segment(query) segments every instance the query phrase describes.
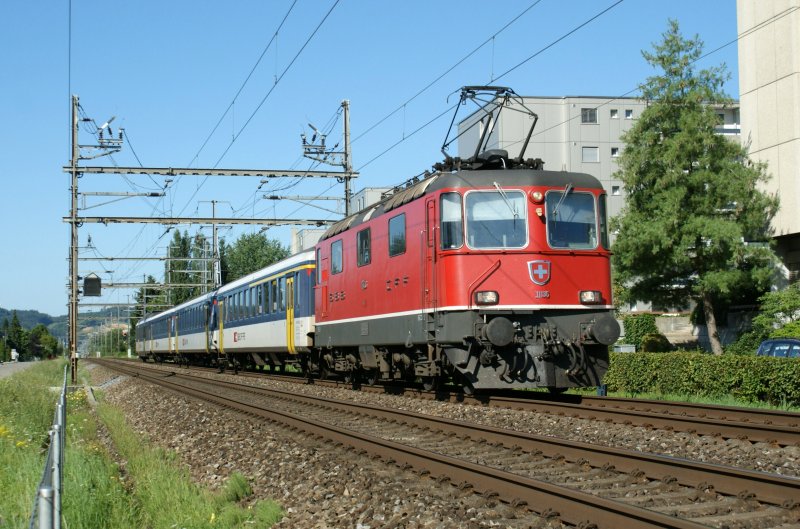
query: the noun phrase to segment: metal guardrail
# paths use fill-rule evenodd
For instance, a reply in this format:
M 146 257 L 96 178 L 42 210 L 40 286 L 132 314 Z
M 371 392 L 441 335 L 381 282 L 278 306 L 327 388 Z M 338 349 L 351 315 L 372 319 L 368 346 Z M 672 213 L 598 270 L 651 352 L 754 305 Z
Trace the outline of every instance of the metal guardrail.
M 64 459 L 66 416 L 67 373 L 70 365 L 66 365 L 64 371 L 62 389 L 55 409 L 53 425 L 49 432 L 49 446 L 42 477 L 38 488 L 31 515 L 29 529 L 61 529 L 61 500 Z

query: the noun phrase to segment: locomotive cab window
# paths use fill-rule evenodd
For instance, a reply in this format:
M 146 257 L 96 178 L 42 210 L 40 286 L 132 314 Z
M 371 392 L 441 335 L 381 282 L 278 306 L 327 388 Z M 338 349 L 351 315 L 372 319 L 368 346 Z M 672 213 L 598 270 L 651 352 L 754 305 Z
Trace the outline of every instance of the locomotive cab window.
M 444 193 L 441 195 L 440 220 L 440 244 L 442 250 L 453 249 L 460 248 L 463 244 L 463 228 L 462 199 L 460 193 Z
M 388 224 L 389 232 L 389 256 L 391 257 L 406 253 L 406 235 L 405 214 L 402 214 L 390 219 Z
M 371 232 L 370 228 L 367 228 L 357 233 L 357 265 L 362 266 L 370 264 L 371 260 Z
M 601 194 L 598 203 L 599 208 L 598 215 L 600 231 L 600 241 L 603 248 L 609 250 L 610 246 L 608 235 L 607 206 L 607 194 Z
M 564 190 L 554 190 L 547 193 L 545 198 L 548 242 L 552 248 L 593 249 L 597 247 L 597 219 L 594 196 L 589 193 L 572 191 L 572 186 L 568 185 Z
M 523 192 L 515 190 L 505 190 L 498 187 L 496 191 L 474 191 L 467 193 L 465 200 L 467 244 L 472 249 L 493 249 L 522 248 L 527 245 L 528 233 L 527 210 L 525 196 Z
M 331 244 L 331 274 L 337 274 L 342 272 L 343 268 L 343 260 L 342 239 L 336 241 Z

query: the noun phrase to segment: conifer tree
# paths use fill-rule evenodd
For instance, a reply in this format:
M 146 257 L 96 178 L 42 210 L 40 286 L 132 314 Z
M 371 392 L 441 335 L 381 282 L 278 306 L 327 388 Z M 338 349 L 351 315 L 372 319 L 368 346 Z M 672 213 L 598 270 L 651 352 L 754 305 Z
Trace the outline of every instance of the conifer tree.
M 628 287 L 631 299 L 682 307 L 690 300 L 695 301 L 704 315 L 713 352 L 721 355 L 722 349 L 714 311 L 717 304 L 744 289 L 755 286 L 763 292 L 769 287 L 774 269 L 774 255 L 769 246 L 769 222 L 778 208 L 778 199 L 761 191 L 768 178 L 765 165 L 749 162 L 746 147 L 717 133 L 720 122 L 716 110 L 732 102 L 721 90 L 727 75 L 724 65 L 697 71 L 694 64 L 702 56 L 703 44 L 698 36 L 688 40 L 682 36 L 677 21 L 670 21 L 669 27 L 652 52 L 643 52 L 643 56 L 658 72 L 643 84 L 641 92 L 648 105 L 632 128 L 623 137 L 625 147 L 619 159 L 620 170 L 615 176 L 623 181 L 627 195 L 627 205 L 611 225 L 618 234 L 613 249 L 617 280 Z

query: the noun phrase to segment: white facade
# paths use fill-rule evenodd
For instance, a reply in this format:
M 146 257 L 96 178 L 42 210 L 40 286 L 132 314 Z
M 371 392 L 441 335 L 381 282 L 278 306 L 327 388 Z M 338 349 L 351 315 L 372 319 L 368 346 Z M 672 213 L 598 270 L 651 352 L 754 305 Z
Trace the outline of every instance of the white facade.
M 614 173 L 618 170 L 617 159 L 624 147 L 621 137 L 623 133 L 629 130 L 647 106 L 646 101 L 640 99 L 591 96 L 567 96 L 563 97 L 523 97 L 524 104 L 540 117 L 525 153 L 525 158 L 542 158 L 545 169 L 587 173 L 599 179 L 608 193 L 608 214 L 612 216 L 619 214 L 624 205 L 625 195 L 622 181 L 614 178 Z M 518 156 L 533 118 L 513 102 L 511 108 L 504 109 L 490 135 L 488 148 L 507 150 L 511 158 Z M 722 123 L 718 132 L 735 139 L 739 138 L 739 114 L 737 105 L 718 109 Z M 459 139 L 459 156 L 464 159 L 473 156 L 482 131 L 480 124 L 464 133 Z M 459 123 L 459 134 L 479 118 L 479 114 L 473 114 Z
M 300 229 L 292 228 L 290 251 L 292 255 L 294 255 L 303 251 L 313 248 L 328 228 L 312 228 Z
M 738 43 L 740 98 L 742 113 L 742 141 L 748 144 L 751 160 L 766 162 L 772 178 L 767 185 L 767 191 L 777 194 L 780 200 L 780 209 L 772 225 L 777 242 L 777 250 L 789 272 L 789 281 L 800 280 L 800 0 L 771 0 L 767 1 L 737 0 Z
M 375 203 L 379 202 L 384 197 L 386 193 L 390 192 L 393 188 L 389 187 L 370 187 L 362 189 L 356 193 L 353 194 L 350 200 L 350 210 L 352 213 L 356 213 Z

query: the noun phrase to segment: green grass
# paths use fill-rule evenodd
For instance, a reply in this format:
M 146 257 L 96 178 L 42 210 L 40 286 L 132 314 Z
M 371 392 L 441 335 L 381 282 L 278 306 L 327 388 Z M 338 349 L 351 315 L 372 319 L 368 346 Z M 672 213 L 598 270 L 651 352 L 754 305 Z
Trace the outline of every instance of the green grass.
M 37 487 L 41 478 L 46 453 L 42 448 L 51 425 L 58 394 L 48 389 L 53 386 L 60 386 L 62 381 L 64 361 L 48 361 L 38 363 L 12 376 L 0 380 L 0 492 L 0 527 L 27 527 Z
M 63 503 L 64 527 L 71 529 L 93 529 L 100 527 L 111 529 L 147 528 L 151 529 L 268 527 L 283 517 L 282 509 L 272 501 L 252 501 L 252 492 L 245 477 L 234 474 L 221 492 L 212 492 L 193 483 L 188 474 L 178 463 L 174 454 L 151 446 L 143 441 L 127 426 L 121 412 L 109 405 L 100 403 L 96 414 L 89 409 L 85 392 L 79 391 L 68 395 L 67 432 Z M 61 384 L 64 361 L 52 361 L 39 363 L 11 377 L 0 380 L 0 492 L 0 527 L 27 527 L 36 491 L 43 469 L 47 438 L 58 394 L 47 389 Z M 109 453 L 99 434 L 102 426 L 97 421 L 102 421 L 113 440 L 114 448 L 127 464 L 122 470 Z

